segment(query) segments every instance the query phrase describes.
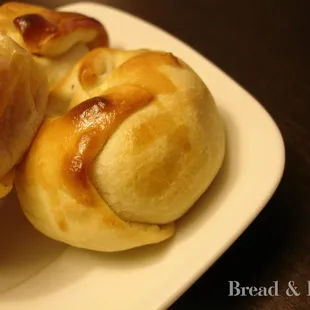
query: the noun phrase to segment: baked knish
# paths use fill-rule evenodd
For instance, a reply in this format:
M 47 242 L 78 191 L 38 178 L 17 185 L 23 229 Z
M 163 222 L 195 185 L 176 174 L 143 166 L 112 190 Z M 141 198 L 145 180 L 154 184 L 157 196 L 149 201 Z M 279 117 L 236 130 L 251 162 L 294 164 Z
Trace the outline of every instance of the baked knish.
M 78 13 L 62 12 L 39 6 L 18 2 L 9 2 L 0 6 L 0 32 L 9 36 L 17 42 L 21 46 L 31 53 L 34 57 L 41 65 L 48 77 L 50 90 L 60 82 L 62 78 L 81 57 L 91 50 L 98 47 L 106 47 L 110 44 L 107 32 L 104 26 L 96 20 L 87 16 Z
M 175 221 L 183 216 L 207 189 L 219 171 L 225 154 L 225 135 L 222 121 L 212 95 L 200 77 L 183 61 L 171 53 L 147 50 L 127 51 L 99 48 L 88 53 L 68 74 L 63 85 L 54 92 L 54 106 L 57 107 L 57 100 L 66 103 L 66 110 L 58 110 L 44 121 L 28 153 L 16 173 L 16 189 L 24 213 L 33 225 L 41 232 L 52 238 L 77 247 L 100 251 L 119 251 L 163 241 L 171 237 L 175 230 Z
M 25 50 L 9 37 L 0 34 L 0 198 L 4 196 L 11 190 L 14 177 L 14 170 L 16 165 L 22 158 L 24 154 L 30 145 L 43 119 L 47 105 L 48 97 L 48 85 L 46 77 L 37 63 L 33 60 L 32 55 Z

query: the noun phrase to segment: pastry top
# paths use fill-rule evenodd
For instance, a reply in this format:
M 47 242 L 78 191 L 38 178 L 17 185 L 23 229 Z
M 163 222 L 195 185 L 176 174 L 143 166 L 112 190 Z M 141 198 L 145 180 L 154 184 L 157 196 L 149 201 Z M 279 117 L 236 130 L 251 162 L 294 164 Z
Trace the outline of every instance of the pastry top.
M 121 65 L 128 60 L 147 51 L 146 49 L 134 50 L 121 50 L 110 48 L 97 48 L 89 52 L 76 63 L 68 72 L 68 74 L 64 75 L 61 83 L 60 83 L 51 90 L 49 97 L 49 105 L 47 114 L 51 115 L 56 114 L 62 114 L 72 107 L 92 97 L 91 92 L 96 89 L 96 87 L 102 88 L 106 87 L 106 78 L 113 70 Z
M 1 160 L 0 171 L 0 181 L 5 188 L 10 189 L 13 177 L 12 169 L 18 163 L 29 146 L 43 119 L 47 104 L 48 94 L 48 88 L 46 76 L 42 72 L 39 67 L 30 54 L 9 37 L 4 35 L 0 35 L 0 156 Z M 5 190 L 0 190 L 5 194 Z
M 31 53 L 38 56 L 51 57 L 55 57 L 63 54 L 69 50 L 78 43 L 84 43 L 90 49 L 101 46 L 108 46 L 108 36 L 106 31 L 102 24 L 94 19 L 81 14 L 75 13 L 61 12 L 54 10 L 47 9 L 43 7 L 17 2 L 4 3 L 0 8 L 0 27 L 1 31 L 12 37 L 17 42 Z
M 105 27 L 98 21 L 90 17 L 78 13 L 62 12 L 34 5 L 17 2 L 9 2 L 0 6 L 0 32 L 6 34 L 12 38 L 21 46 L 31 53 L 48 76 L 49 88 L 51 90 L 56 86 L 71 67 L 84 55 L 89 51 L 97 47 L 107 47 L 109 44 L 109 38 Z
M 174 231 L 174 222 L 185 214 L 209 186 L 221 167 L 225 151 L 225 137 L 223 125 L 212 95 L 198 75 L 181 59 L 170 53 L 149 50 L 123 51 L 101 48 L 92 51 L 80 60 L 67 76 L 63 85 L 53 93 L 56 107 L 58 100 L 66 102 L 68 111 L 62 110 L 46 119 L 22 165 L 17 172 L 17 192 L 26 215 L 37 228 L 49 236 L 75 246 L 102 251 L 116 251 L 161 241 L 170 237 Z

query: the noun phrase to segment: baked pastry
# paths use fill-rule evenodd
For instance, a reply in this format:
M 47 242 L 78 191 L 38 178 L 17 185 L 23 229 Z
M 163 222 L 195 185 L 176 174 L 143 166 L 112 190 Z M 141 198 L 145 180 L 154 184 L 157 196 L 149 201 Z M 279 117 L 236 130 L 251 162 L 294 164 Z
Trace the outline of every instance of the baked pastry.
M 4 35 L 0 35 L 0 157 L 1 161 L 0 166 L 0 198 L 4 196 L 11 190 L 14 177 L 14 168 L 28 148 L 43 119 L 47 104 L 48 98 L 48 86 L 46 77 L 42 72 L 37 63 L 33 60 L 32 56 L 9 37 Z
M 120 251 L 169 239 L 175 233 L 175 222 L 187 212 L 210 185 L 221 167 L 225 152 L 225 135 L 222 121 L 211 93 L 196 73 L 183 61 L 170 53 L 149 50 L 123 51 L 101 48 L 89 52 L 69 73 L 62 88 L 58 89 L 58 98 L 63 101 L 70 101 L 67 105 L 68 111 L 60 111 L 46 119 L 25 158 L 16 173 L 16 190 L 26 216 L 37 229 L 49 237 L 77 247 L 100 251 Z M 74 93 L 69 92 L 73 87 Z
M 3 4 L 0 8 L 0 31 L 14 39 L 20 45 L 31 53 L 42 66 L 48 77 L 50 89 L 59 83 L 62 78 L 67 72 L 81 57 L 94 48 L 99 47 L 107 47 L 109 44 L 109 39 L 106 30 L 102 24 L 96 20 L 87 16 L 76 13 L 61 12 L 34 5 L 17 2 L 10 2 Z
M 128 60 L 147 51 L 146 49 L 132 50 L 122 50 L 110 48 L 96 48 L 88 53 L 69 70 L 67 74 L 63 78 L 61 82 L 50 91 L 49 100 L 49 106 L 47 114 L 52 115 L 62 114 L 79 103 L 92 97 L 91 93 L 98 87 L 101 88 L 106 88 L 105 84 L 107 75 L 122 64 Z

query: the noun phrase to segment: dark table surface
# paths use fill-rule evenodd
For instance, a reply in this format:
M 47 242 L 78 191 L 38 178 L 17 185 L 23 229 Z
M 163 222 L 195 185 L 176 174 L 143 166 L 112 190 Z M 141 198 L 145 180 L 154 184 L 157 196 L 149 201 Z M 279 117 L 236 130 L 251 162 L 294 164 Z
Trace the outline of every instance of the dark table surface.
M 171 310 L 192 309 L 218 309 L 303 310 L 310 309 L 310 299 L 307 295 L 306 285 L 310 278 L 310 92 L 310 0 L 294 0 L 204 0 L 199 1 L 169 0 L 148 1 L 144 0 L 105 0 L 97 1 L 129 12 L 163 28 L 189 44 L 222 69 L 258 99 L 276 121 L 284 137 L 286 149 L 286 165 L 282 182 L 273 197 L 260 215 L 235 243 L 190 289 L 171 306 Z M 271 286 L 274 281 L 279 281 L 279 297 L 228 297 L 228 280 L 238 281 L 244 286 Z M 285 290 L 289 281 L 294 281 L 300 292 L 300 296 L 286 296 Z M 76 1 L 51 1 L 35 0 L 27 2 L 42 4 L 52 7 Z

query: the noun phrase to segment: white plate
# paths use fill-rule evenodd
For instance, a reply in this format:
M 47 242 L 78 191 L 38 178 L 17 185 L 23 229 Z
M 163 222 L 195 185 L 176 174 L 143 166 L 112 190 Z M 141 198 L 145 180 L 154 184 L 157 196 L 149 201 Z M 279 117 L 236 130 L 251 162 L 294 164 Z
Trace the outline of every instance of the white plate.
M 3 201 L 0 210 L 0 245 L 1 249 L 0 264 L 0 308 L 8 310 L 18 309 L 29 310 L 98 309 L 144 310 L 165 309 L 179 297 L 204 271 L 208 269 L 248 226 L 263 208 L 279 184 L 284 168 L 284 145 L 278 129 L 273 121 L 260 104 L 238 85 L 211 63 L 182 42 L 159 29 L 130 15 L 102 5 L 85 3 L 63 6 L 62 10 L 80 12 L 96 18 L 104 23 L 112 39 L 112 46 L 130 49 L 145 47 L 170 51 L 182 58 L 196 70 L 209 87 L 215 98 L 226 124 L 228 139 L 228 152 L 223 169 L 213 185 L 199 201 L 193 210 L 188 213 L 180 222 L 176 236 L 171 241 L 158 245 L 133 250 L 120 254 L 102 254 L 70 248 L 46 238 L 32 229 L 19 210 L 14 194 Z

